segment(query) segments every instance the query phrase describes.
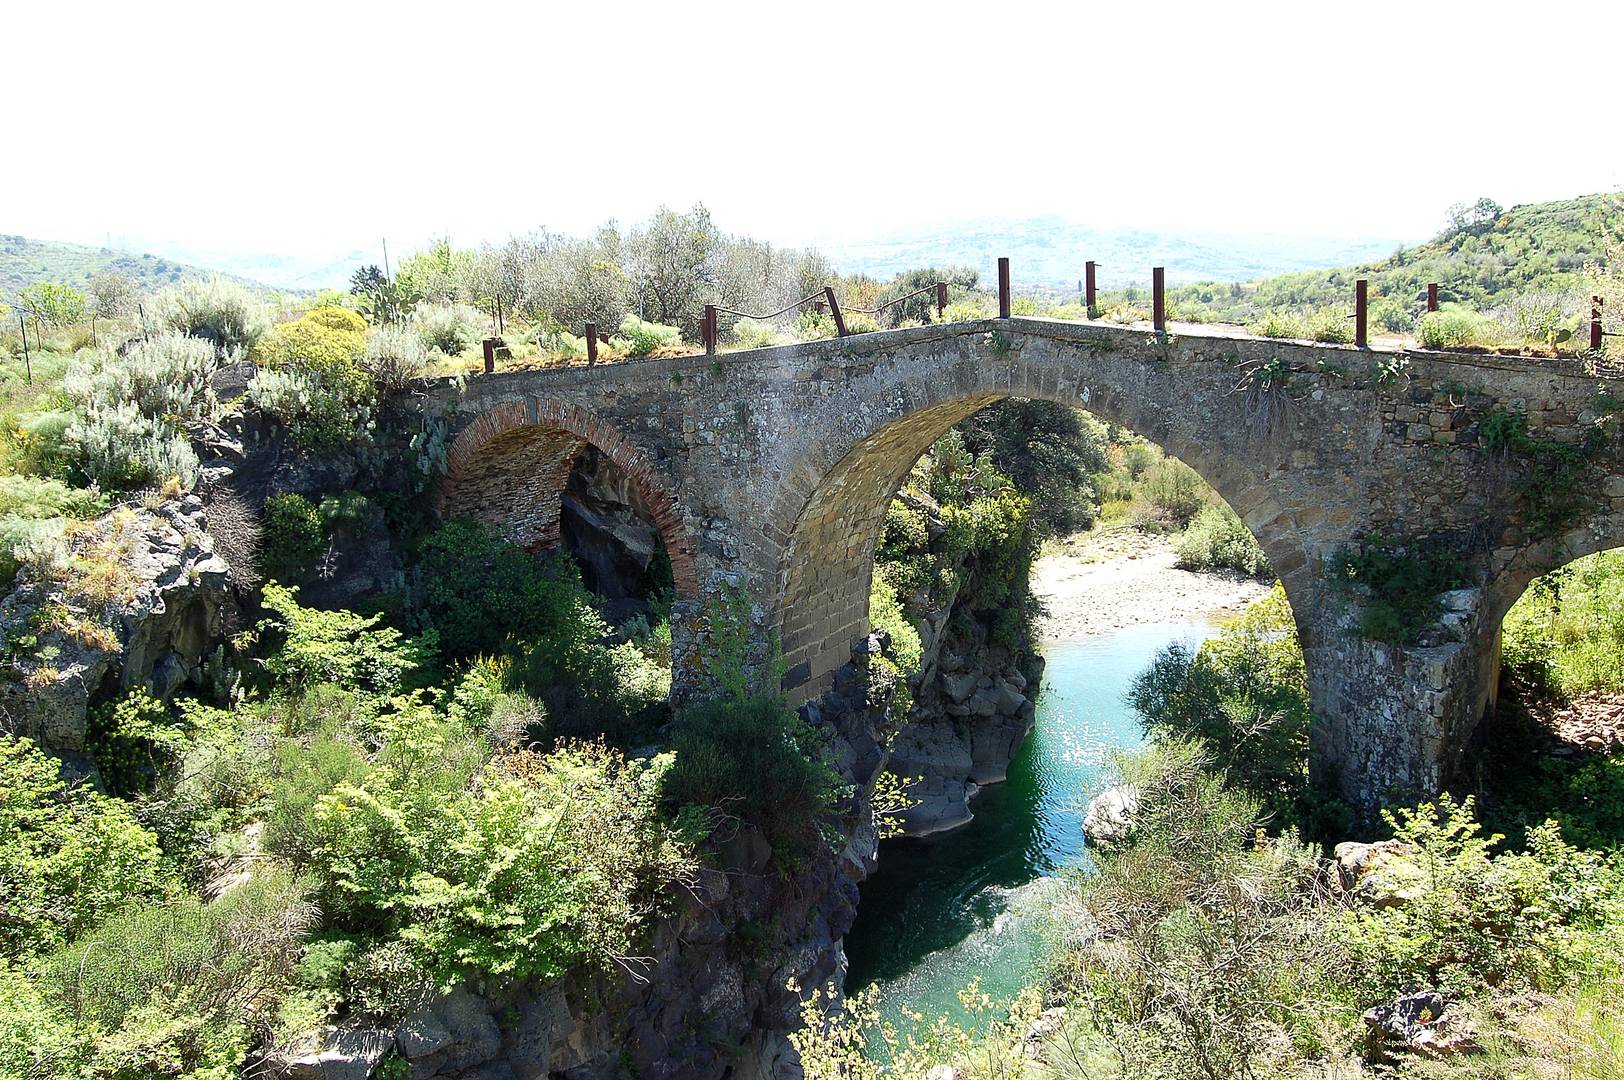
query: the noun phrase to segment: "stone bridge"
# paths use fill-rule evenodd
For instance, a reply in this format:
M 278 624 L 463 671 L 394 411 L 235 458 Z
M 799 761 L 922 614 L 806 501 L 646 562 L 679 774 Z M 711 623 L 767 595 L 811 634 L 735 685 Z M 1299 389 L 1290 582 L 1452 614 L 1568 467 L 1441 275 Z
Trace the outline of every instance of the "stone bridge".
M 589 442 L 629 475 L 665 541 L 679 594 L 673 621 L 680 691 L 701 676 L 714 599 L 737 588 L 748 596 L 755 640 L 781 647 L 789 696 L 802 700 L 822 688 L 865 636 L 873 554 L 887 504 L 918 457 L 955 423 L 1003 397 L 1040 398 L 1073 405 L 1140 434 L 1195 468 L 1241 516 L 1263 545 L 1294 609 L 1307 661 L 1316 720 L 1311 742 L 1311 768 L 1367 811 L 1383 797 L 1433 792 L 1446 780 L 1495 690 L 1501 617 L 1533 577 L 1576 556 L 1624 544 L 1624 475 L 1615 432 L 1592 457 L 1584 509 L 1556 536 L 1531 535 L 1527 491 L 1542 477 L 1517 455 L 1484 447 L 1479 425 L 1499 409 L 1524 414 L 1530 431 L 1575 445 L 1619 404 L 1574 361 L 1326 345 L 1254 338 L 1229 328 L 1175 324 L 1168 335 L 1103 323 L 1012 318 L 888 331 L 745 352 L 483 375 L 433 388 L 427 407 L 450 425 L 441 511 L 499 522 L 521 543 L 541 547 L 559 539 L 560 493 L 576 457 Z M 1481 585 L 1447 597 L 1447 612 L 1424 645 L 1396 648 L 1360 637 L 1356 594 L 1327 572 L 1334 554 L 1363 535 L 1450 541 L 1471 553 Z

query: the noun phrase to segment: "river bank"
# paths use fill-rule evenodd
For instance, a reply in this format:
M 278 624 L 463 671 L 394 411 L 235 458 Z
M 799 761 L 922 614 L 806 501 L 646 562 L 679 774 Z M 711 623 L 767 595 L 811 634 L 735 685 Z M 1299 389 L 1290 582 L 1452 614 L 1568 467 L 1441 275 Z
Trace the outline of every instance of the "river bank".
M 1031 588 L 1046 609 L 1037 629 L 1044 644 L 1069 641 L 1151 623 L 1217 620 L 1233 615 L 1269 593 L 1269 584 L 1232 572 L 1198 573 L 1178 568 L 1170 536 L 1142 533 L 1128 527 L 1115 527 L 1079 535 L 1057 545 L 1033 564 Z

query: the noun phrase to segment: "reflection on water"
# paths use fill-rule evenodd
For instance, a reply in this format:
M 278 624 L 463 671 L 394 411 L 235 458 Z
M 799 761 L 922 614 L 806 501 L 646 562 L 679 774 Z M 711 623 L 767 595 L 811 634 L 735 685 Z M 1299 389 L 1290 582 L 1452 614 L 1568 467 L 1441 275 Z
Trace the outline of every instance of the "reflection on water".
M 1132 681 L 1160 648 L 1173 641 L 1199 642 L 1213 631 L 1205 624 L 1180 622 L 1136 626 L 1103 636 L 1047 646 L 1043 693 L 1038 700 L 1034 731 L 1010 766 L 1007 782 L 988 787 L 973 803 L 974 821 L 957 831 L 920 840 L 894 840 L 882 846 L 878 872 L 862 885 L 858 921 L 844 942 L 849 960 L 848 992 L 876 984 L 882 1010 L 895 1017 L 900 1008 L 961 1016 L 956 993 L 975 977 L 994 998 L 1011 996 L 1023 986 L 1049 950 L 1046 912 L 1052 907 L 1057 883 L 1049 879 L 1066 867 L 1088 865 L 1080 827 L 1087 800 L 1109 784 L 1109 752 L 1142 744 L 1142 732 L 1123 698 Z

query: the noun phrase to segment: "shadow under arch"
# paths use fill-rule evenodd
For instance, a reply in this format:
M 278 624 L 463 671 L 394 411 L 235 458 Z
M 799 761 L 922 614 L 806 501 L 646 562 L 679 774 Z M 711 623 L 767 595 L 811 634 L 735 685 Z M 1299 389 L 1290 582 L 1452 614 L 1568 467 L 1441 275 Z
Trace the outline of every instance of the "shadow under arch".
M 1295 530 L 1274 513 L 1260 475 L 1243 463 L 1215 458 L 1203 448 L 1172 436 L 1152 415 L 1130 407 L 1114 407 L 1112 398 L 1029 387 L 1017 392 L 1007 385 L 970 387 L 945 379 L 904 388 L 896 396 L 900 406 L 836 455 L 814 448 L 796 472 L 816 479 L 807 495 L 787 484 L 774 515 L 795 522 L 783 547 L 773 618 L 787 669 L 782 686 L 792 700 L 803 700 L 823 690 L 835 670 L 851 659 L 851 648 L 867 634 L 873 558 L 888 506 L 916 461 L 952 427 L 987 406 L 1012 397 L 1051 401 L 1080 409 L 1141 436 L 1191 467 L 1235 510 L 1255 536 L 1284 582 L 1300 631 L 1308 625 L 1297 598 L 1309 594 L 1302 580 L 1311 572 Z M 985 373 L 985 364 L 970 369 Z
M 644 504 L 669 556 L 677 598 L 695 601 L 701 593 L 696 554 L 675 495 L 643 450 L 588 410 L 554 399 L 528 399 L 498 404 L 483 412 L 458 435 L 447 450 L 447 471 L 438 488 L 436 505 L 443 517 L 470 517 L 500 525 L 513 541 L 532 550 L 557 546 L 562 539 L 563 493 L 578 460 L 589 445 L 626 475 Z

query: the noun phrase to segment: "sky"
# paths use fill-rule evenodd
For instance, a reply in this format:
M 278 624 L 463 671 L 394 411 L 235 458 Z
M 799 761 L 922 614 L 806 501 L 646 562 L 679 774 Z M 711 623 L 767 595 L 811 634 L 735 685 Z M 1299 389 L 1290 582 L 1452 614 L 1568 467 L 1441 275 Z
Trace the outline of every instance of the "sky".
M 1487 195 L 1507 205 L 1624 187 L 1624 134 L 1616 125 L 1614 63 L 1604 57 L 1624 35 L 1624 4 L 1546 0 L 1537 5 L 1484 2 L 1244 3 L 890 3 L 558 3 L 149 2 L 6 5 L 0 100 L 9 119 L 0 169 L 0 232 L 97 244 L 110 234 L 220 250 L 343 253 L 387 239 L 400 252 L 441 234 L 471 244 L 541 227 L 573 233 L 703 201 L 723 228 L 789 245 L 861 239 L 968 219 L 1054 214 L 1092 226 L 1314 236 L 1427 238 L 1452 204 Z

